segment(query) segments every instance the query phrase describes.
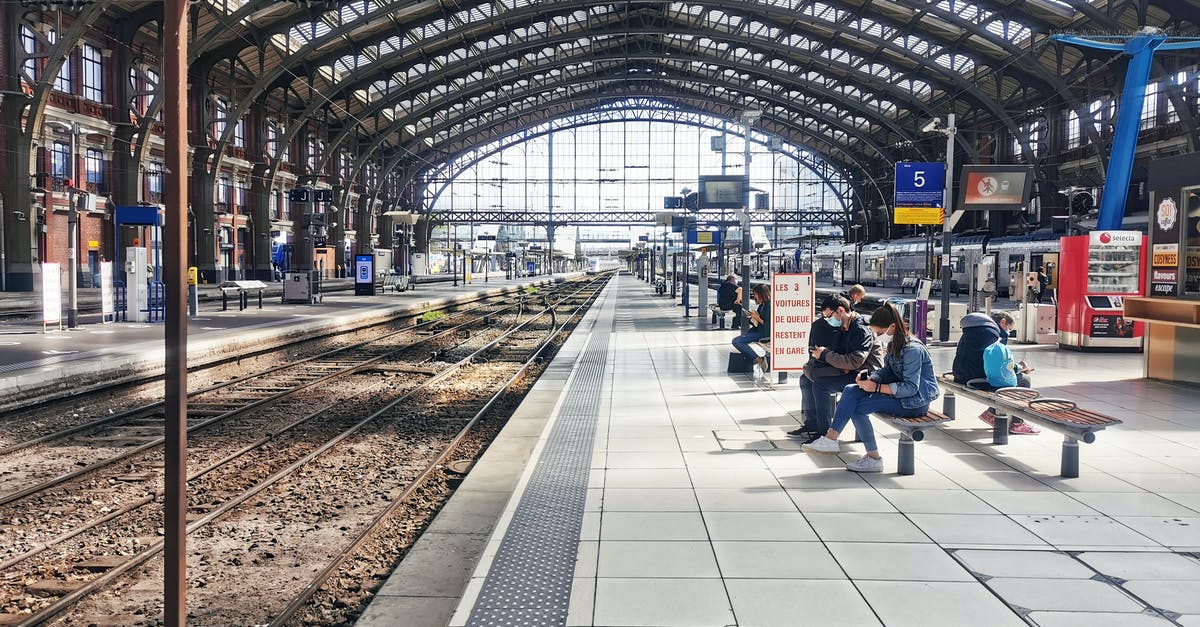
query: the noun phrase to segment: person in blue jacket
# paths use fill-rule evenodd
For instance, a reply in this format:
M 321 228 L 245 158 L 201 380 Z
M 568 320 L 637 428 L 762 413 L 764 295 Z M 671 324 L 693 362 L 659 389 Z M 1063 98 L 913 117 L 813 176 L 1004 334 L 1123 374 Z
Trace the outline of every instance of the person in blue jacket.
M 888 345 L 882 368 L 844 388 L 830 427 L 826 435 L 802 447 L 805 451 L 821 453 L 840 453 L 840 447 L 837 438 L 848 422 L 853 422 L 857 433 L 866 448 L 866 456 L 847 464 L 846 469 L 855 472 L 883 472 L 883 460 L 879 453 L 869 415 L 873 412 L 882 412 L 900 416 L 923 416 L 928 410 L 931 402 L 940 395 L 930 356 L 924 345 L 915 336 L 911 336 L 902 316 L 892 304 L 885 304 L 873 312 L 869 321 L 870 329 Z

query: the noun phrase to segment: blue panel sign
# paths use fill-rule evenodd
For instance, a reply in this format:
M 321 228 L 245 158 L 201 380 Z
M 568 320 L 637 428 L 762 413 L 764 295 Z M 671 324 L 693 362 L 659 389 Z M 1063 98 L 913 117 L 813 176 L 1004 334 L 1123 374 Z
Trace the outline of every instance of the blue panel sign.
M 153 226 L 158 224 L 159 210 L 158 206 L 118 206 L 116 209 L 115 221 L 117 225 L 142 225 Z
M 895 175 L 895 206 L 920 207 L 943 207 L 943 193 L 945 185 L 945 163 L 907 163 L 896 163 Z

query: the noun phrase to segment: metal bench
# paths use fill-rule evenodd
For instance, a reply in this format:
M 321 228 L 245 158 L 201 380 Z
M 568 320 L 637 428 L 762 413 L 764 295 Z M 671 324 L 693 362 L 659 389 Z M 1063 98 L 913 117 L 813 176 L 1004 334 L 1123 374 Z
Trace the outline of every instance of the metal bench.
M 719 328 L 723 330 L 726 328 L 726 323 L 725 318 L 726 314 L 732 313 L 736 310 L 730 309 L 722 309 L 716 304 L 709 304 L 708 307 L 711 313 L 713 325 L 719 323 Z
M 248 307 L 248 297 L 250 292 L 257 291 L 258 299 L 258 308 L 262 310 L 263 304 L 263 291 L 266 289 L 267 285 L 261 281 L 255 280 L 240 280 L 238 281 L 226 281 L 218 286 L 222 294 L 222 311 L 228 310 L 228 296 L 231 294 L 237 294 L 239 303 L 239 311 L 244 310 Z
M 929 409 L 924 416 L 905 417 L 879 412 L 871 414 L 876 418 L 899 430 L 900 434 L 898 453 L 898 466 L 897 475 L 913 475 L 915 471 L 915 458 L 914 443 L 923 440 L 925 436 L 924 429 L 938 427 L 953 420 L 954 395 L 949 393 L 943 397 L 943 408 L 947 413 Z
M 414 287 L 412 284 L 408 275 L 389 272 L 382 275 L 382 279 L 381 292 L 386 292 L 389 287 L 396 293 L 406 291 Z
M 938 378 L 942 385 L 996 408 L 996 418 L 993 428 L 993 445 L 1006 445 L 1012 415 L 1064 436 L 1061 460 L 1061 476 L 1068 478 L 1079 477 L 1079 440 L 1089 444 L 1095 441 L 1097 431 L 1123 423 L 1119 419 L 1089 410 L 1079 408 L 1075 402 L 1066 399 L 1043 397 L 1037 390 L 1029 388 L 1002 388 L 993 390 L 977 387 L 982 380 L 974 380 L 964 383 L 955 381 L 951 373 L 945 373 Z
M 915 295 L 919 282 L 915 277 L 906 277 L 901 280 L 900 290 L 902 294 L 910 290 L 912 290 Z

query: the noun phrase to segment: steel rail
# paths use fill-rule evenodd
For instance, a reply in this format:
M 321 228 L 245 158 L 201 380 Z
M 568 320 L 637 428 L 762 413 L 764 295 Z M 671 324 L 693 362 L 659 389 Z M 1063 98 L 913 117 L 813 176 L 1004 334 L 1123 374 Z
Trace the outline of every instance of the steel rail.
M 403 401 L 407 400 L 420 391 L 446 378 L 463 366 L 469 364 L 481 353 L 530 324 L 540 316 L 540 313 L 517 325 L 457 362 L 386 404 L 383 408 L 369 415 L 286 467 L 274 473 L 240 495 L 223 503 L 187 526 L 187 535 L 206 526 L 221 516 L 244 503 L 276 483 L 292 474 L 372 422 L 388 413 Z M 61 597 L 41 610 L 28 616 L 21 622 L 17 623 L 17 627 L 29 627 L 42 624 L 78 602 L 88 595 L 101 589 L 123 574 L 142 564 L 162 551 L 165 546 L 165 538 L 152 544 L 144 551 L 131 557 L 125 562 L 112 568 L 97 578 Z

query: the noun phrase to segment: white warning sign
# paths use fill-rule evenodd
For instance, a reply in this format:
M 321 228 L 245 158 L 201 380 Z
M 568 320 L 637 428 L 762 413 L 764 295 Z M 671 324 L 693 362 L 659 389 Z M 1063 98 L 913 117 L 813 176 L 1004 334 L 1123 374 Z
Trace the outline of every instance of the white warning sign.
M 771 329 L 772 369 L 779 371 L 801 371 L 808 360 L 809 333 L 814 320 L 814 282 L 812 273 L 796 274 L 774 274 L 772 280 L 772 316 Z

